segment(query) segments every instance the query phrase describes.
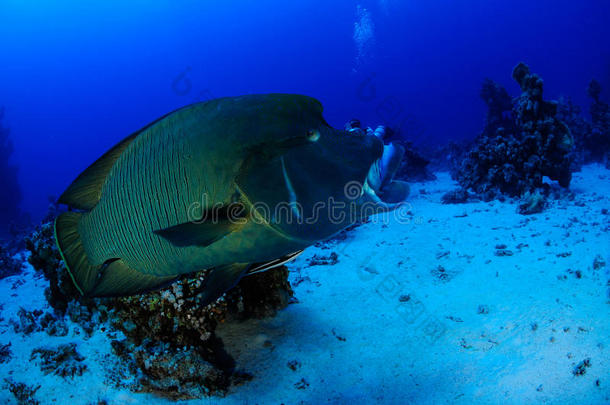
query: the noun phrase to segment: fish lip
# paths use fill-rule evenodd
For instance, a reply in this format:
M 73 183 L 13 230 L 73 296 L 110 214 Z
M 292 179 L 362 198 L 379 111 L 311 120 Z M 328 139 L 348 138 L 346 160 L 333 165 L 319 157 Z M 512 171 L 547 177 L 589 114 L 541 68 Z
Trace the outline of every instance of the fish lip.
M 384 201 L 375 190 L 376 188 L 375 186 L 370 184 L 369 179 L 371 178 L 371 174 L 373 178 L 380 176 L 378 172 L 379 168 L 378 163 L 382 160 L 379 158 L 374 161 L 371 165 L 363 183 L 362 182 L 361 198 L 366 202 L 372 203 L 381 208 L 385 211 L 391 211 L 396 209 L 404 203 L 403 201 L 398 202 L 394 203 L 389 203 Z M 377 188 L 381 187 L 381 178 L 378 182 Z
M 372 203 L 381 208 L 385 211 L 390 211 L 394 210 L 400 206 L 403 202 L 392 203 L 388 203 L 382 200 L 372 187 L 369 184 L 368 179 L 365 179 L 362 189 L 362 198 Z

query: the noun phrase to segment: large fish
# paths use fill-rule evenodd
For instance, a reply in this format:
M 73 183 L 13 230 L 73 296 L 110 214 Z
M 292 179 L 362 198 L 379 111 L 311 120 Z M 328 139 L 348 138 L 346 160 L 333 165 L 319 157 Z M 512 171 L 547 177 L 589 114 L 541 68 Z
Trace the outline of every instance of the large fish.
M 389 176 L 379 174 L 384 144 L 374 136 L 357 136 L 331 128 L 322 117 L 322 106 L 317 100 L 301 95 L 269 94 L 219 99 L 191 105 L 170 113 L 123 140 L 86 169 L 58 199 L 71 209 L 57 218 L 55 225 L 56 241 L 73 281 L 82 294 L 93 296 L 118 296 L 135 294 L 163 287 L 183 274 L 209 269 L 200 295 L 204 304 L 215 300 L 247 274 L 271 268 L 293 258 L 309 245 L 332 236 L 376 209 L 391 210 L 405 197 L 407 188 L 402 182 L 386 181 L 382 197 L 378 187 L 371 187 L 369 179 Z

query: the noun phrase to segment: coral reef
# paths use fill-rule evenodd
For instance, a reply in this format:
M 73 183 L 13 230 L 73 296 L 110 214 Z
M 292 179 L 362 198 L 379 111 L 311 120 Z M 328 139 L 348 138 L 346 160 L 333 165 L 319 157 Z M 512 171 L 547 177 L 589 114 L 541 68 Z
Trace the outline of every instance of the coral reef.
M 37 320 L 39 318 L 43 311 L 37 310 L 32 311 L 28 311 L 23 308 L 20 308 L 17 314 L 19 319 L 19 323 L 12 319 L 8 322 L 12 325 L 15 332 L 20 333 L 27 335 L 40 330 Z
M 405 148 L 405 154 L 402 162 L 396 173 L 395 178 L 401 180 L 409 182 L 422 182 L 435 180 L 436 176 L 429 169 L 430 160 L 425 157 L 409 142 L 399 142 Z
M 39 405 L 40 402 L 34 398 L 35 393 L 40 389 L 41 385 L 33 386 L 29 386 L 24 383 L 15 382 L 11 379 L 4 379 L 5 383 L 4 387 L 10 391 L 13 394 L 18 405 Z
M 21 273 L 23 267 L 23 263 L 19 260 L 14 258 L 10 251 L 4 245 L 0 244 L 0 279 L 11 276 Z
M 587 89 L 587 93 L 592 99 L 592 103 L 590 107 L 590 111 L 592 122 L 591 130 L 588 137 L 585 137 L 583 141 L 584 147 L 589 153 L 592 160 L 601 162 L 605 160 L 607 164 L 610 155 L 610 106 L 605 102 L 600 99 L 602 89 L 600 83 L 592 79 Z
M 2 125 L 4 117 L 4 108 L 0 106 L 0 187 L 3 195 L 0 201 L 0 237 L 7 236 L 10 224 L 20 216 L 20 205 L 22 196 L 18 181 L 17 174 L 18 170 L 16 166 L 10 162 L 11 156 L 13 152 L 13 145 L 10 136 L 10 130 Z
M 524 215 L 528 215 L 542 212 L 547 204 L 546 198 L 538 191 L 540 190 L 536 190 L 532 192 L 526 192 L 521 201 L 519 207 L 519 213 Z
M 557 102 L 557 113 L 556 117 L 568 127 L 574 140 L 574 148 L 572 154 L 572 171 L 579 171 L 584 163 L 591 161 L 591 155 L 585 146 L 585 142 L 590 136 L 592 129 L 591 125 L 582 115 L 581 108 L 573 103 L 570 98 L 560 97 Z
M 44 313 L 40 310 L 28 311 L 21 307 L 17 313 L 18 321 L 11 319 L 8 324 L 12 325 L 15 332 L 28 335 L 34 332 L 46 331 L 47 334 L 51 336 L 65 336 L 68 332 L 68 327 L 62 316 L 56 316 L 48 311 Z
M 472 141 L 466 140 L 459 141 L 450 141 L 442 146 L 437 146 L 426 152 L 426 156 L 430 156 L 430 168 L 434 171 L 448 171 L 453 178 L 457 178 L 460 167 L 463 161 L 466 157 L 468 153 L 472 148 L 474 144 Z
M 54 240 L 53 217 L 47 217 L 47 220 L 37 227 L 32 234 L 25 238 L 26 249 L 29 250 L 30 254 L 28 261 L 36 270 L 41 271 L 46 279 L 49 280 L 49 287 L 45 290 L 45 295 L 50 305 L 61 313 L 65 312 L 70 301 L 79 298 L 79 294 L 64 266 L 61 257 Z
M 120 358 L 131 374 L 137 377 L 127 387 L 136 392 L 149 392 L 173 400 L 179 400 L 194 399 L 213 394 L 224 395 L 231 382 L 238 383 L 240 373 L 229 374 L 221 370 L 204 359 L 202 355 L 194 348 L 182 348 L 174 349 L 167 343 L 158 343 L 145 347 L 141 345 L 136 345 L 125 340 L 112 342 L 113 352 Z
M 502 128 L 504 132 L 513 133 L 517 130 L 513 116 L 513 106 L 512 99 L 504 88 L 489 78 L 485 78 L 480 93 L 480 97 L 486 104 L 488 108 L 485 127 L 482 133 L 483 136 L 495 136 L 497 131 Z
M 4 345 L 0 345 L 0 364 L 9 362 L 11 358 L 11 352 L 10 348 L 12 344 L 9 342 L 8 344 Z
M 567 126 L 557 118 L 557 103 L 543 100 L 543 82 L 538 75 L 532 74 L 525 64 L 521 63 L 513 69 L 513 78 L 520 85 L 522 93 L 514 102 L 511 114 L 505 113 L 507 102 L 505 91 L 500 90 L 498 85 L 485 81 L 483 93 L 487 98 L 489 108 L 486 128 L 477 139 L 457 172 L 456 178 L 463 189 L 473 191 L 484 200 L 490 200 L 504 194 L 514 197 L 519 197 L 525 194 L 545 187 L 543 180 L 545 176 L 558 182 L 560 186 L 568 188 L 571 180 L 571 170 L 573 139 Z
M 67 328 L 62 324 L 64 315 L 81 326 L 87 336 L 105 325 L 124 334 L 126 339 L 113 341 L 114 352 L 121 360 L 121 367 L 136 379 L 129 389 L 150 392 L 174 399 L 198 398 L 204 395 L 223 394 L 231 384 L 236 384 L 247 378 L 247 373 L 236 370 L 233 358 L 225 351 L 223 342 L 214 334 L 218 323 L 273 316 L 289 304 L 292 297 L 287 268 L 283 266 L 245 277 L 219 300 L 205 307 L 199 305 L 198 289 L 205 280 L 206 271 L 184 277 L 167 288 L 146 294 L 119 298 L 89 299 L 79 296 L 72 283 L 54 243 L 52 217 L 38 228 L 25 241 L 30 254 L 29 260 L 33 267 L 42 272 L 50 284 L 46 291 L 46 299 L 61 317 L 36 312 L 20 311 L 20 323 L 13 322 L 13 327 L 23 333 L 45 330 L 49 333 L 63 333 Z
M 48 374 L 52 373 L 64 378 L 69 377 L 81 376 L 87 370 L 87 366 L 83 363 L 84 357 L 77 352 L 75 343 L 61 344 L 55 348 L 51 348 L 43 347 L 35 349 L 31 352 L 30 361 L 40 359 L 40 367 L 44 374 Z
M 441 198 L 441 202 L 444 204 L 458 204 L 465 203 L 471 200 L 473 198 L 468 191 L 464 189 L 456 189 L 448 192 L 444 194 Z

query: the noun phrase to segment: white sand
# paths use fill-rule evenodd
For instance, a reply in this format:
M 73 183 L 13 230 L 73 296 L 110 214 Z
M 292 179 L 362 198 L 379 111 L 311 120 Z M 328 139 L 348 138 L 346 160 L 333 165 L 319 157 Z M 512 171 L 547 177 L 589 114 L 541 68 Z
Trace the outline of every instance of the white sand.
M 292 282 L 301 281 L 294 289 L 299 303 L 290 305 L 275 318 L 221 326 L 218 332 L 233 344 L 226 349 L 235 356 L 239 367 L 255 375 L 254 380 L 233 389 L 226 397 L 191 402 L 216 404 L 421 403 L 498 403 L 599 404 L 610 403 L 610 260 L 610 215 L 601 215 L 602 208 L 610 209 L 610 171 L 594 164 L 573 176 L 574 201 L 555 202 L 544 213 L 525 217 L 516 213 L 516 203 L 481 202 L 458 205 L 440 205 L 440 196 L 455 185 L 443 172 L 437 181 L 413 185 L 409 223 L 391 217 L 388 223 L 368 223 L 351 232 L 345 240 L 310 248 L 290 266 Z M 24 337 L 14 333 L 7 323 L 21 305 L 27 309 L 45 309 L 44 282 L 28 269 L 23 286 L 11 291 L 15 276 L 0 281 L 1 312 L 0 345 L 12 341 L 13 359 L 0 367 L 0 377 L 42 386 L 35 396 L 44 404 L 86 404 L 105 398 L 110 404 L 167 403 L 150 395 L 119 391 L 104 386 L 104 367 L 108 367 L 109 339 L 101 332 L 86 341 L 73 324 L 67 337 L 50 338 L 43 332 Z M 42 375 L 37 363 L 28 361 L 32 348 L 75 341 L 90 370 L 74 380 Z M 339 254 L 337 265 L 308 266 L 308 260 L 315 255 L 327 256 L 332 252 Z M 573 368 L 587 357 L 591 365 L 581 377 L 573 375 Z M 601 255 L 609 266 L 594 271 L 594 256 Z M 495 256 L 496 246 L 504 244 L 513 256 Z M 15 403 L 11 394 L 2 389 L 0 403 Z M 300 364 L 294 372 L 286 365 L 295 359 Z M 296 387 L 303 378 L 307 383 L 303 389 Z M 489 312 L 478 314 L 479 305 Z

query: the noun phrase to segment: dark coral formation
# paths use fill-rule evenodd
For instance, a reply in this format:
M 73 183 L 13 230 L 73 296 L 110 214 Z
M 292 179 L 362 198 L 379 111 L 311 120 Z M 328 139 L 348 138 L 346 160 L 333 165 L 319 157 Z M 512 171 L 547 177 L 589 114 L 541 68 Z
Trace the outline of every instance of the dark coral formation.
M 23 262 L 13 257 L 13 256 L 10 250 L 2 244 L 0 244 L 0 279 L 11 276 L 19 274 L 23 269 Z
M 0 106 L 0 188 L 2 191 L 2 197 L 0 200 L 0 237 L 7 235 L 10 224 L 20 216 L 20 205 L 22 197 L 17 175 L 18 171 L 17 166 L 11 163 L 11 158 L 13 151 L 13 145 L 10 137 L 10 133 L 9 129 L 3 126 L 2 122 L 4 118 L 4 108 Z
M 9 343 L 4 345 L 0 344 L 0 364 L 9 362 L 12 356 L 12 354 L 10 348 L 12 344 L 9 342 Z
M 532 192 L 528 191 L 522 198 L 521 203 L 520 201 L 518 212 L 524 215 L 536 214 L 542 212 L 546 206 L 547 202 L 545 196 L 541 194 L 539 190 L 536 190 Z
M 575 146 L 573 150 L 572 171 L 579 171 L 583 164 L 591 161 L 591 155 L 584 144 L 590 136 L 592 128 L 590 123 L 582 116 L 581 108 L 573 103 L 569 98 L 560 97 L 557 106 L 557 118 L 565 124 L 569 129 L 574 139 Z
M 502 128 L 505 132 L 514 133 L 516 129 L 513 113 L 513 104 L 512 99 L 504 88 L 489 78 L 485 78 L 480 93 L 480 97 L 486 104 L 488 108 L 485 127 L 483 131 L 483 136 L 495 136 L 498 129 Z
M 572 151 L 574 142 L 567 126 L 557 118 L 557 103 L 543 100 L 543 83 L 539 76 L 531 73 L 525 64 L 521 63 L 513 70 L 513 78 L 520 85 L 522 93 L 514 102 L 510 114 L 506 113 L 507 98 L 504 91 L 499 90 L 497 85 L 485 82 L 482 94 L 486 95 L 489 107 L 487 125 L 484 132 L 479 136 L 457 172 L 457 179 L 463 189 L 472 191 L 485 200 L 496 198 L 502 194 L 518 197 L 543 187 L 543 176 L 557 181 L 562 187 L 568 187 L 571 180 L 571 171 Z
M 17 321 L 12 319 L 8 322 L 13 326 L 14 331 L 21 334 L 28 335 L 34 332 L 44 331 L 51 336 L 65 336 L 68 332 L 68 327 L 62 316 L 58 316 L 50 312 L 44 312 L 39 310 L 28 311 L 21 307 L 17 313 L 18 319 Z
M 444 194 L 441 198 L 441 202 L 444 204 L 459 204 L 466 203 L 472 200 L 473 198 L 467 190 L 460 188 L 458 189 L 452 190 Z
M 12 325 L 15 332 L 25 334 L 23 335 L 28 335 L 34 332 L 40 331 L 40 327 L 37 320 L 43 312 L 39 310 L 29 311 L 21 307 L 17 313 L 19 321 L 11 320 L 8 322 Z
M 398 143 L 403 146 L 405 150 L 405 154 L 401 164 L 395 175 L 395 179 L 411 182 L 422 182 L 435 180 L 436 176 L 432 172 L 429 167 L 431 161 L 427 158 L 414 147 L 412 143 L 404 141 Z
M 149 392 L 173 400 L 183 400 L 199 398 L 210 395 L 224 395 L 227 389 L 231 383 L 239 383 L 241 373 L 227 373 L 205 359 L 197 349 L 191 347 L 173 348 L 170 344 L 160 343 L 145 345 L 136 345 L 125 340 L 121 341 L 112 342 L 113 351 L 121 360 L 122 364 L 134 378 L 126 385 L 123 380 L 119 383 L 136 392 Z
M 24 383 L 16 382 L 11 379 L 5 379 L 4 382 L 5 382 L 4 387 L 13 394 L 18 405 L 39 405 L 40 402 L 34 398 L 34 396 L 41 386 L 40 385 L 34 386 L 29 386 Z
M 40 367 L 44 374 L 48 374 L 52 373 L 64 378 L 68 377 L 73 378 L 76 376 L 81 376 L 87 370 L 87 366 L 82 362 L 86 359 L 77 352 L 75 343 L 69 343 L 60 345 L 54 348 L 44 347 L 38 348 L 33 350 L 30 357 L 31 361 L 40 359 Z
M 112 341 L 114 351 L 121 360 L 122 367 L 134 378 L 134 382 L 126 386 L 135 391 L 151 392 L 174 399 L 196 398 L 204 395 L 225 393 L 229 386 L 240 382 L 247 378 L 247 374 L 237 370 L 234 359 L 225 350 L 222 340 L 216 336 L 215 329 L 219 323 L 272 316 L 291 302 L 292 291 L 288 280 L 288 269 L 284 266 L 244 278 L 220 300 L 206 307 L 200 306 L 197 291 L 204 281 L 205 271 L 185 277 L 163 290 L 129 297 L 100 299 L 88 299 L 79 296 L 72 283 L 55 245 L 52 222 L 45 222 L 27 240 L 27 246 L 31 253 L 29 260 L 34 267 L 43 273 L 50 283 L 46 293 L 46 298 L 60 316 L 65 315 L 81 326 L 87 336 L 107 324 L 114 330 L 121 331 L 126 339 Z M 62 331 L 62 326 L 41 312 L 31 313 L 24 310 L 16 327 L 19 331 L 26 333 L 51 328 Z
M 584 146 L 591 156 L 591 160 L 601 162 L 605 160 L 607 162 L 610 156 L 610 107 L 606 102 L 602 101 L 600 97 L 602 89 L 600 83 L 593 79 L 588 86 L 587 92 L 593 101 L 590 107 L 591 121 L 591 130 L 589 134 L 583 141 Z

